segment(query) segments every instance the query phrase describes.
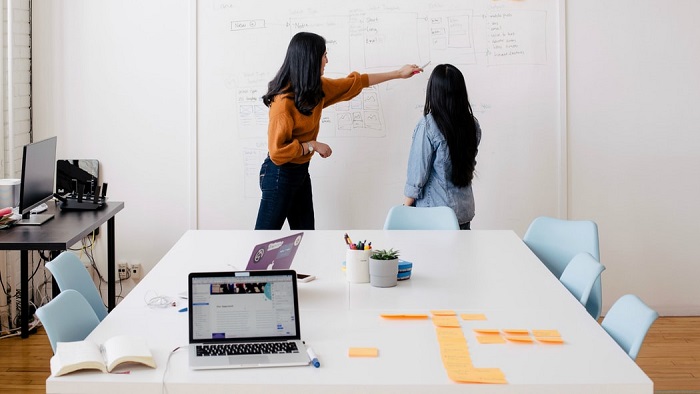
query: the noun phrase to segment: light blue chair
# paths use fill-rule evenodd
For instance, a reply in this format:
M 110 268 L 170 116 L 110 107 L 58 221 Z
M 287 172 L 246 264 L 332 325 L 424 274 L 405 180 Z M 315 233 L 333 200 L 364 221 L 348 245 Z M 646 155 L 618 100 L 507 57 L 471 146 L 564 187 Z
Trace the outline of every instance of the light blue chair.
M 391 208 L 386 218 L 384 225 L 384 230 L 459 230 L 460 228 L 455 212 L 449 207 L 444 206 L 436 207 L 417 207 L 398 205 Z
M 100 295 L 90 275 L 77 255 L 69 251 L 65 251 L 45 265 L 55 279 L 61 291 L 72 289 L 78 291 L 91 306 L 99 320 L 101 321 L 106 317 L 108 312 Z
M 523 238 L 524 242 L 555 276 L 559 278 L 570 261 L 580 252 L 587 252 L 598 261 L 600 261 L 598 230 L 597 224 L 592 221 L 582 221 L 565 220 L 548 217 L 538 217 L 532 222 Z M 586 309 L 596 321 L 600 316 L 602 308 L 602 286 L 600 276 L 594 284 L 586 305 Z
M 617 300 L 605 316 L 601 324 L 606 331 L 622 348 L 635 361 L 644 339 L 649 329 L 653 323 L 658 317 L 658 313 L 646 305 L 641 299 L 636 296 L 628 293 Z
M 561 283 L 579 300 L 581 304 L 585 306 L 595 282 L 606 268 L 587 252 L 583 252 L 576 255 L 569 263 L 564 270 L 560 278 Z
M 80 293 L 71 289 L 63 291 L 59 294 L 47 304 L 37 309 L 36 314 L 44 327 L 50 341 L 52 349 L 55 354 L 57 342 L 68 342 L 84 340 L 94 329 L 100 322 L 90 305 Z

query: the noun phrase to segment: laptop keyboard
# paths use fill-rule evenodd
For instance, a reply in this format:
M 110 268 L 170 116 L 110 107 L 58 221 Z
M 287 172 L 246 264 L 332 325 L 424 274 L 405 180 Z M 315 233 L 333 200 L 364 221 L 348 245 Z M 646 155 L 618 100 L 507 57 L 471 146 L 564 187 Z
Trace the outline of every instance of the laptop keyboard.
M 199 345 L 196 346 L 196 356 L 222 356 L 237 355 L 260 354 L 296 353 L 299 352 L 295 342 L 268 342 L 264 343 L 225 344 Z

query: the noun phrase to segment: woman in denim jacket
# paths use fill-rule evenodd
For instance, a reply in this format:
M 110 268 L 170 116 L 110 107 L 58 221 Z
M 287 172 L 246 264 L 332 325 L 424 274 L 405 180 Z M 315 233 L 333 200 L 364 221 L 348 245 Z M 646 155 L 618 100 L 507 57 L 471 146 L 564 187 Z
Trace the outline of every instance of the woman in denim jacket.
M 420 207 L 447 206 L 453 209 L 457 216 L 461 229 L 468 230 L 475 213 L 475 206 L 472 185 L 481 133 L 480 125 L 474 116 L 469 102 L 465 81 L 459 69 L 449 64 L 439 64 L 433 71 L 428 82 L 423 117 L 416 126 L 409 155 L 406 186 L 404 190 L 405 198 L 404 204 Z

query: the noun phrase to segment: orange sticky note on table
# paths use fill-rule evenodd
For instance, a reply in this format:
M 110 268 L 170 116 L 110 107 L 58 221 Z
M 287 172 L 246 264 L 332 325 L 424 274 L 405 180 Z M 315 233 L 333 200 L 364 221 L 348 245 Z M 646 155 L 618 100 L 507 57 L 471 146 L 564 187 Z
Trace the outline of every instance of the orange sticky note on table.
M 521 343 L 532 343 L 533 339 L 528 335 L 506 335 L 505 338 L 509 341 Z
M 465 340 L 464 335 L 461 329 L 456 327 L 436 327 L 436 331 L 438 340 L 443 340 L 458 339 Z
M 479 343 L 484 344 L 501 344 L 506 342 L 504 338 L 502 336 L 498 335 L 477 335 L 476 338 Z
M 496 334 L 500 334 L 500 330 L 499 329 L 479 328 L 473 328 L 474 332 L 481 334 L 492 335 Z
M 379 315 L 383 318 L 390 319 L 427 319 L 429 315 L 425 314 L 381 314 Z
M 460 317 L 464 320 L 487 320 L 485 314 L 461 314 Z
M 348 355 L 350 357 L 378 357 L 378 348 L 367 348 L 351 347 L 353 348 L 349 348 Z
M 431 310 L 431 313 L 435 316 L 456 316 L 456 312 L 452 310 Z
M 480 383 L 503 384 L 507 383 L 505 376 L 501 370 L 497 368 L 464 368 L 462 369 L 452 369 L 447 371 L 449 378 L 460 383 Z
M 560 337 L 536 337 L 536 340 L 543 343 L 556 344 L 563 344 L 564 342 L 562 338 Z
M 529 335 L 529 330 L 525 329 L 503 329 L 502 331 L 507 334 L 516 335 Z
M 558 331 L 558 330 L 553 329 L 549 329 L 547 330 L 532 330 L 533 335 L 536 337 L 561 337 L 561 335 Z
M 435 326 L 442 327 L 460 327 L 460 324 L 456 316 L 433 316 L 433 322 Z

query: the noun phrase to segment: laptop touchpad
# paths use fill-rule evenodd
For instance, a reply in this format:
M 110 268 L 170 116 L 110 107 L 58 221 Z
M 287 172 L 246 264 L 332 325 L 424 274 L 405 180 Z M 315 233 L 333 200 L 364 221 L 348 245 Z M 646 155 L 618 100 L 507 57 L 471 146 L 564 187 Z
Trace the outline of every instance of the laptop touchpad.
M 230 357 L 231 364 L 253 365 L 269 363 L 269 356 L 265 355 L 248 355 L 243 358 L 239 356 L 234 356 Z

